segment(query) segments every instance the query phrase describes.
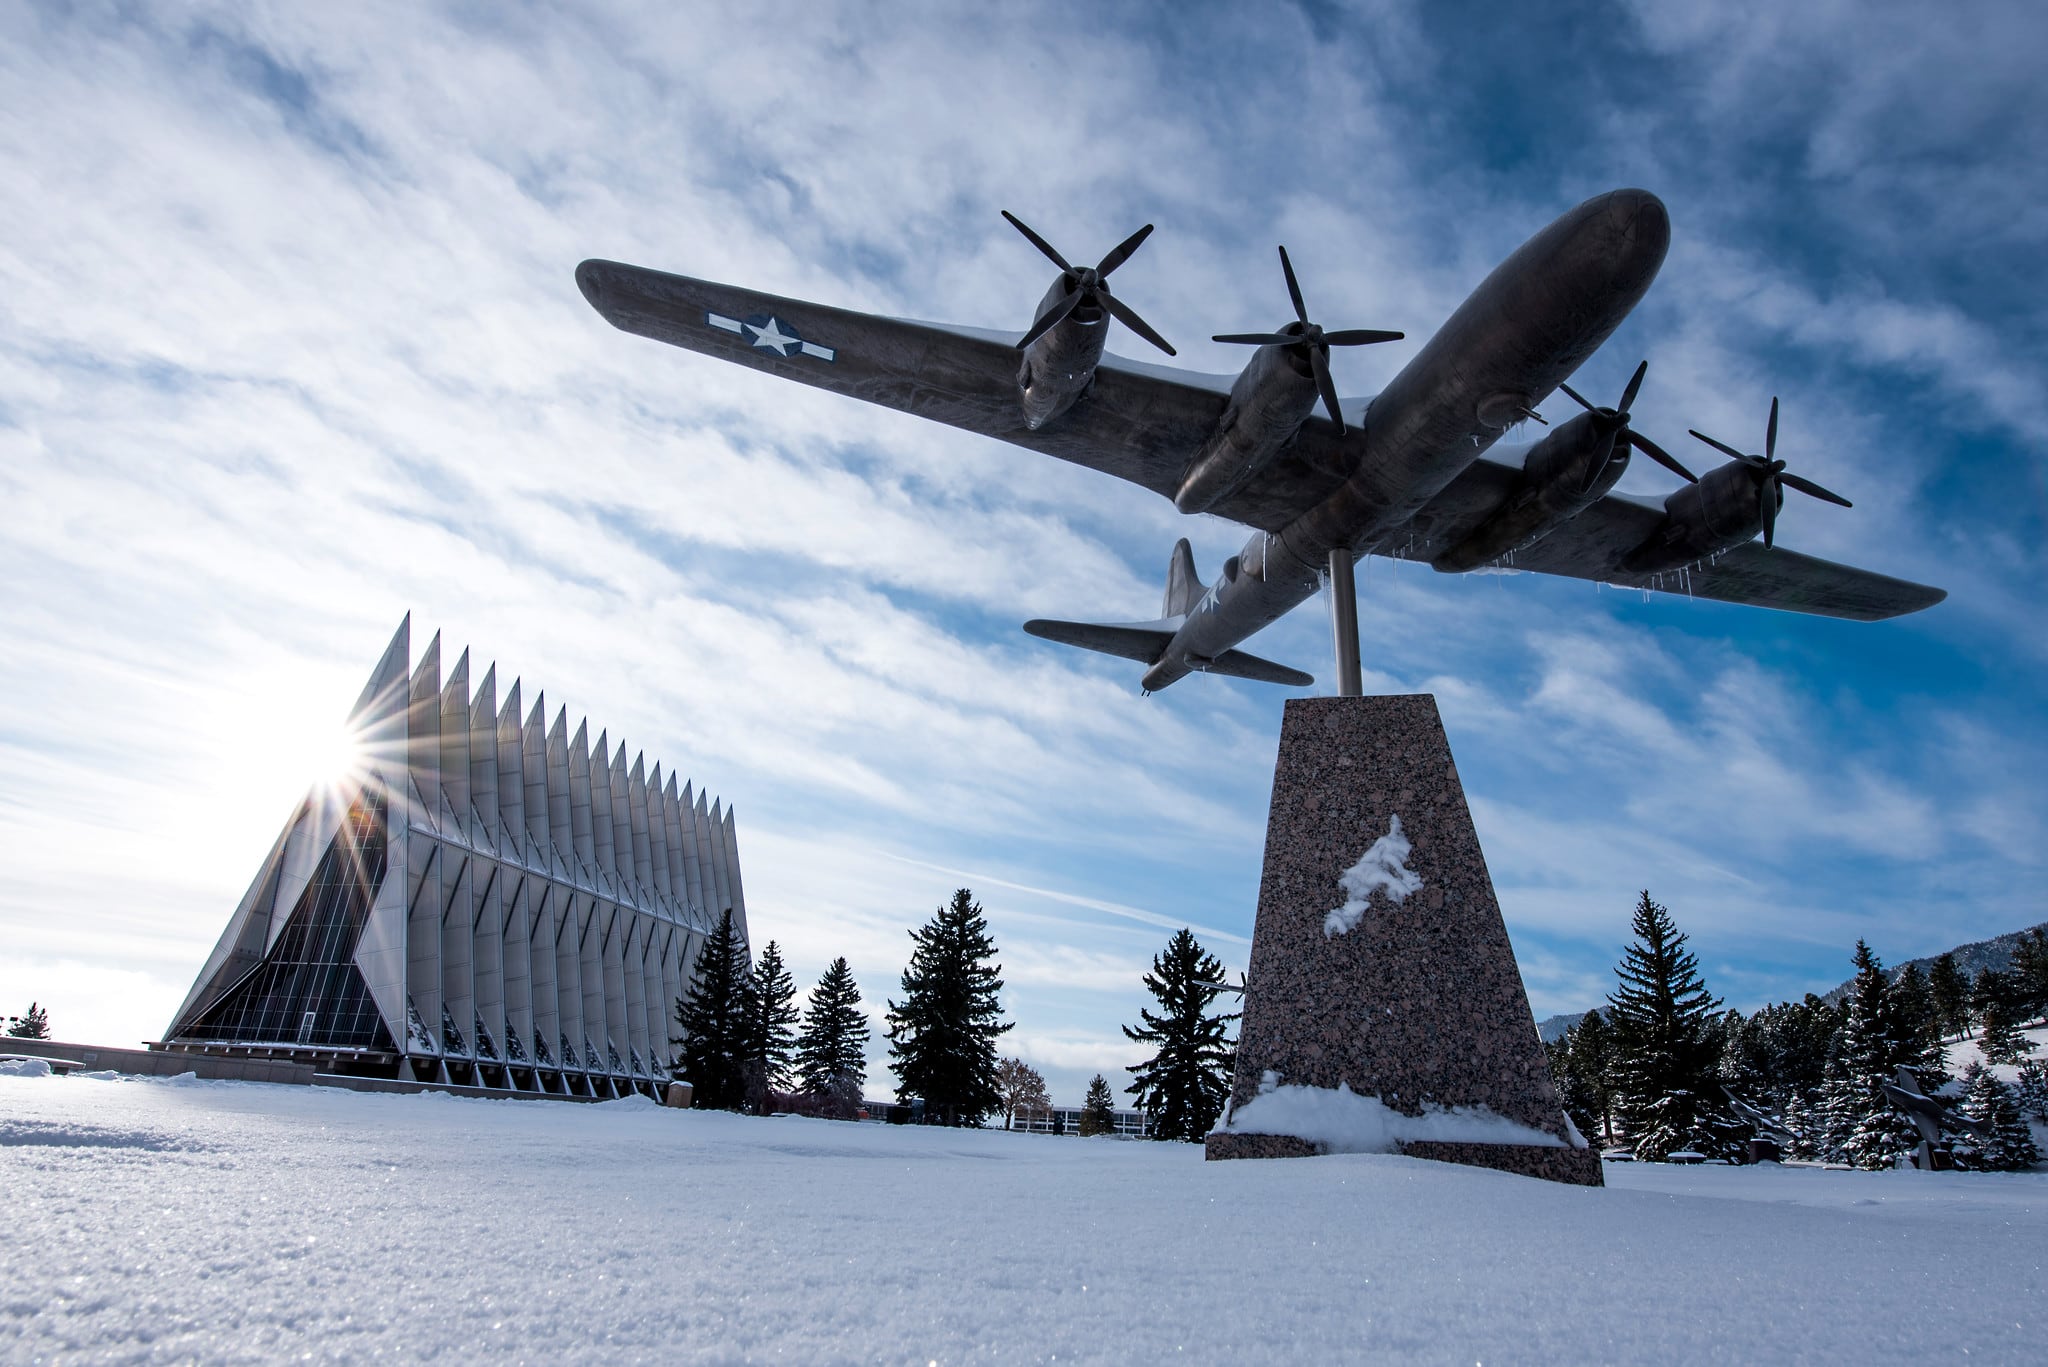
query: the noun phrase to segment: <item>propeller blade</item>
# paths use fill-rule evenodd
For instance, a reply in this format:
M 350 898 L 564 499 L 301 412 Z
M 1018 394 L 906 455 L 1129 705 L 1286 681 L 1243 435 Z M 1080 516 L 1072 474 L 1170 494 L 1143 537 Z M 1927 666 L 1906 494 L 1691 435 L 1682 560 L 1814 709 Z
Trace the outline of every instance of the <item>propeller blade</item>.
M 1779 404 L 1778 398 L 1773 396 L 1767 430 L 1767 437 L 1764 455 L 1767 460 L 1774 459 L 1775 447 L 1778 430 Z
M 1329 345 L 1348 346 L 1374 344 L 1404 339 L 1405 333 L 1397 331 L 1362 329 L 1350 329 L 1324 333 L 1322 340 Z
M 1296 277 L 1283 244 L 1278 248 L 1291 300 L 1299 321 L 1306 327 L 1309 321 L 1302 295 Z
M 1579 492 L 1583 495 L 1590 492 L 1599 482 L 1616 457 L 1616 453 L 1622 449 L 1622 444 L 1618 438 L 1605 459 L 1598 464 L 1590 467 Z
M 1035 246 L 1061 269 L 1063 273 L 1073 275 L 1073 269 L 1059 253 L 1044 239 L 1009 211 L 1001 210 L 1002 215 Z
M 1697 477 L 1656 443 L 1632 428 L 1626 430 L 1625 435 L 1630 444 L 1688 482 L 1697 483 Z
M 1344 434 L 1346 430 L 1338 399 L 1328 366 L 1326 348 L 1310 348 L 1310 357 L 1318 389 L 1327 410 L 1340 435 Z
M 1747 464 L 1753 464 L 1754 460 L 1751 456 L 1704 434 L 1695 429 L 1688 429 L 1690 434 L 1723 453 Z
M 1854 507 L 1850 501 L 1820 486 L 1812 481 L 1788 472 L 1781 472 L 1778 478 L 1782 483 L 1809 495 L 1845 507 Z
M 1301 337 L 1285 334 L 1273 333 L 1220 334 L 1212 337 L 1213 341 L 1225 343 L 1257 345 L 1295 345 L 1301 342 Z
M 1074 289 L 1042 314 L 1015 346 L 1020 350 L 1026 349 L 1043 334 L 1061 321 L 1076 308 L 1083 298 L 1084 290 Z
M 1624 414 L 1629 412 L 1646 375 L 1647 360 L 1639 364 L 1624 392 L 1617 410 Z
M 1583 408 L 1589 411 L 1596 411 L 1596 406 L 1592 404 L 1567 384 L 1561 383 L 1558 388 Z
M 1096 268 L 1098 277 L 1105 277 L 1126 261 L 1152 232 L 1154 225 L 1146 224 L 1105 256 Z
M 1759 486 L 1760 507 L 1762 515 L 1762 530 L 1763 542 L 1768 550 L 1774 545 L 1774 529 L 1780 495 L 1777 486 L 1776 476 L 1767 476 Z
M 1171 356 L 1177 354 L 1174 348 L 1167 342 L 1131 309 L 1113 296 L 1106 288 L 1098 286 L 1095 292 L 1097 300 L 1115 317 L 1143 338 Z

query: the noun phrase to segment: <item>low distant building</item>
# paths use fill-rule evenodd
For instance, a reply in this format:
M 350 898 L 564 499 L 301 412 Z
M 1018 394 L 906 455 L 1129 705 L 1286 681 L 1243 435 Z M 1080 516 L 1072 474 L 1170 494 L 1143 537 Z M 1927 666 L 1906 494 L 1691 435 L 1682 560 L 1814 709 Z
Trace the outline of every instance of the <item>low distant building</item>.
M 643 759 L 589 738 L 587 721 L 569 735 L 563 709 L 548 726 L 542 694 L 522 718 L 518 680 L 498 703 L 494 664 L 471 693 L 466 649 L 443 681 L 438 633 L 412 668 L 408 614 L 348 718 L 361 760 L 342 782 L 315 786 L 287 822 L 158 1049 L 291 1060 L 331 1073 L 569 1096 L 654 1095 L 669 1075 L 673 1004 L 688 991 L 698 950 L 728 908 L 744 940 L 746 919 L 733 814 Z
M 1022 1112 L 1015 1117 L 1009 1128 L 1020 1131 L 1066 1135 L 1079 1135 L 1083 1107 L 1053 1107 Z M 1113 1121 L 1109 1134 L 1119 1137 L 1145 1138 L 1150 1134 L 1149 1113 L 1143 1110 L 1119 1110 L 1112 1111 Z

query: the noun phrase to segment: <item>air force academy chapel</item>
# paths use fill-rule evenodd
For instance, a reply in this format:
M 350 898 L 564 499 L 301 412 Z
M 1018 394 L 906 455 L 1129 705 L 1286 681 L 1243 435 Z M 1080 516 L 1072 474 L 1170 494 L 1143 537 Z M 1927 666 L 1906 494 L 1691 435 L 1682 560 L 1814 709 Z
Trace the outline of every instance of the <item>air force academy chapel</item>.
M 650 1093 L 667 1078 L 673 1004 L 687 992 L 697 952 L 726 909 L 744 941 L 745 913 L 733 815 L 675 777 L 578 726 L 571 736 L 563 708 L 547 726 L 544 694 L 524 713 L 516 679 L 499 705 L 493 664 L 471 694 L 466 649 L 443 681 L 438 633 L 411 670 L 408 614 L 348 717 L 359 760 L 344 779 L 316 784 L 286 823 L 164 1038 L 166 1050 L 295 1059 L 328 1072 L 589 1097 Z

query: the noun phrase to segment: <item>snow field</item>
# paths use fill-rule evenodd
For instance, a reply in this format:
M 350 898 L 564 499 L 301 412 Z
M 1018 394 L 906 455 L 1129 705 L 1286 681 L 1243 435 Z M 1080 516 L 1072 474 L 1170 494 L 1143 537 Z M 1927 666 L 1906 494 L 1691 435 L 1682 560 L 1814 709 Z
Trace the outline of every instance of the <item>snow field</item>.
M 1588 1190 L 1386 1155 L 1204 1164 L 1198 1147 L 667 1111 L 640 1100 L 594 1106 L 369 1095 L 322 1088 L 74 1077 L 0 1077 L 0 1194 L 6 1267 L 0 1278 L 0 1357 L 8 1361 L 337 1360 L 753 1362 L 1915 1362 L 2041 1362 L 2048 1267 L 2048 1176 L 1610 1166 L 1608 1190 Z

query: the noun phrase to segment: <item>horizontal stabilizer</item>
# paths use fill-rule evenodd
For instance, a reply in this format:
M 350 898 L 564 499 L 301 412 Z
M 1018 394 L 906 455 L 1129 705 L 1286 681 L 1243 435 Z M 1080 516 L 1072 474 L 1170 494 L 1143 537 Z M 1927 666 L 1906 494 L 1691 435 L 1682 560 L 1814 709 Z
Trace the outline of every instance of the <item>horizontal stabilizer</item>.
M 1041 619 L 1025 622 L 1023 628 L 1028 634 L 1058 643 L 1116 656 L 1147 665 L 1157 662 L 1174 636 L 1174 630 L 1163 623 L 1097 624 Z
M 1312 685 L 1315 681 L 1312 675 L 1239 650 L 1230 650 L 1204 666 L 1199 666 L 1202 672 L 1288 686 L 1305 687 Z
M 1164 654 L 1181 623 L 1179 618 L 1171 618 L 1149 623 L 1097 624 L 1041 619 L 1026 621 L 1023 630 L 1038 638 L 1124 658 L 1146 665 L 1156 664 Z M 1228 651 L 1211 662 L 1194 666 L 1201 672 L 1289 686 L 1306 687 L 1315 683 L 1311 675 L 1239 650 Z

